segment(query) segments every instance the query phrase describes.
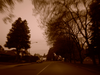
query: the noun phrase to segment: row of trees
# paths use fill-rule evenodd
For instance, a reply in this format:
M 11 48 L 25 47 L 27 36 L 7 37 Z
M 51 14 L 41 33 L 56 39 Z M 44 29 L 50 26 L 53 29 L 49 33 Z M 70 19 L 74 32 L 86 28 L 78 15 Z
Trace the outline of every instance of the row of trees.
M 35 14 L 40 14 L 41 21 L 43 29 L 44 28 L 45 28 L 45 32 L 48 44 L 55 48 L 55 46 L 56 46 L 56 52 L 58 51 L 59 53 L 59 49 L 58 48 L 57 50 L 57 46 L 59 46 L 54 44 L 58 44 L 54 42 L 60 41 L 59 40 L 58 41 L 59 37 L 65 40 L 66 38 L 67 42 L 66 43 L 68 42 L 68 38 L 69 39 L 71 39 L 71 41 L 69 40 L 72 44 L 70 45 L 76 45 L 80 58 L 81 64 L 83 60 L 82 57 L 82 51 L 85 49 L 87 51 L 87 55 L 91 57 L 93 60 L 94 64 L 96 64 L 95 57 L 95 55 L 97 55 L 99 59 L 99 65 L 100 63 L 100 59 L 99 42 L 99 19 L 100 5 L 100 1 L 98 0 L 49 0 L 32 0 L 32 2 L 35 8 Z M 72 49 L 68 48 L 64 50 L 66 50 L 66 53 L 70 50 Z M 71 51 L 70 51 L 72 54 L 74 49 Z M 64 49 L 60 49 L 61 52 Z M 9 4 L 9 0 L 4 0 L 7 1 L 8 1 Z M 62 55 L 64 55 L 63 52 Z M 10 0 L 12 1 L 14 0 Z M 2 1 L 1 3 L 3 3 Z M 12 3 L 11 1 L 10 3 Z M 75 50 L 74 52 L 76 52 Z M 67 44 L 66 45 L 67 47 Z
M 53 47 L 50 48 L 48 52 L 47 59 L 50 60 L 54 59 L 55 57 L 55 52 L 56 54 L 57 55 L 61 55 L 64 59 L 65 57 L 65 61 L 70 61 L 71 63 L 73 59 L 74 62 L 80 61 L 80 57 L 77 45 L 76 44 L 73 39 L 72 39 L 68 37 L 64 38 L 61 38 L 57 39 L 55 43 L 54 42 Z M 83 62 L 83 60 L 86 56 L 85 52 L 86 54 L 86 51 L 84 50 L 81 51 L 81 56 L 82 60 Z
M 34 13 L 40 14 L 41 21 L 43 29 L 44 28 L 45 28 L 45 32 L 47 39 L 48 44 L 49 44 L 50 46 L 51 44 L 55 51 L 57 49 L 56 53 L 58 52 L 66 58 L 66 57 L 71 59 L 70 56 L 71 56 L 70 53 L 69 52 L 74 55 L 76 51 L 77 49 L 78 51 L 81 63 L 83 62 L 82 50 L 83 52 L 84 48 L 87 52 L 87 55 L 91 57 L 93 59 L 93 63 L 96 64 L 95 57 L 96 54 L 94 52 L 96 48 L 98 54 L 99 62 L 100 64 L 99 43 L 98 45 L 99 37 L 99 20 L 100 2 L 99 0 L 66 0 L 33 0 L 33 3 L 35 8 L 37 12 Z M 59 38 L 60 38 L 67 41 L 64 41 L 64 42 L 59 40 Z M 97 43 L 93 46 L 91 46 L 95 43 L 93 42 Z M 60 42 L 59 44 L 55 42 Z M 62 42 L 64 43 L 62 44 L 61 44 L 61 42 Z M 65 52 L 62 51 L 64 50 Z M 68 55 L 69 53 L 69 56 L 66 55 Z M 62 48 L 60 47 L 64 47 Z M 60 49 L 60 53 L 59 50 Z M 75 49 L 72 49 L 73 48 Z
M 91 22 L 92 24 L 90 28 L 91 32 L 91 40 L 90 38 L 91 42 L 91 43 L 89 47 L 89 53 L 87 53 L 91 56 L 92 54 L 93 58 L 92 56 L 94 63 L 95 64 L 96 64 L 95 59 L 95 55 L 98 56 L 99 62 L 100 65 L 100 1 L 98 0 L 94 0 L 92 4 L 90 6 L 90 13 L 89 13 L 91 18 Z

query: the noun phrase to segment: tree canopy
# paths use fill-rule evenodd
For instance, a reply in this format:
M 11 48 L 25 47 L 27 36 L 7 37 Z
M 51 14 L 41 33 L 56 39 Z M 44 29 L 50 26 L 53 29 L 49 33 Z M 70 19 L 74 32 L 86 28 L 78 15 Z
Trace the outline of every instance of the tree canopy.
M 24 0 L 0 0 L 0 12 L 4 12 L 8 10 L 10 9 L 8 8 L 13 9 L 14 9 L 14 6 L 16 2 L 22 2 Z
M 99 64 L 100 64 L 100 1 L 98 0 L 94 0 L 93 3 L 90 5 L 90 16 L 92 21 L 92 25 L 91 25 L 90 30 L 91 30 L 91 45 L 90 45 L 89 55 L 93 55 L 94 54 L 94 57 L 95 55 L 98 55 L 98 58 L 99 58 Z M 91 51 L 91 49 L 93 50 Z M 94 61 L 96 61 L 94 60 Z M 96 63 L 96 62 L 95 63 Z
M 7 41 L 5 45 L 5 47 L 12 48 L 25 49 L 31 48 L 30 47 L 30 40 L 29 42 L 30 35 L 30 31 L 28 26 L 27 25 L 27 21 L 26 20 L 22 21 L 21 18 L 17 18 L 19 19 L 15 21 L 12 25 L 12 27 L 7 35 Z
M 74 39 L 74 43 L 75 43 L 79 51 L 79 53 L 81 60 L 81 64 L 82 62 L 82 58 L 81 54 L 82 50 L 86 49 L 87 51 L 91 43 L 90 37 L 91 39 L 91 34 L 92 34 L 90 29 L 89 28 L 91 27 L 92 23 L 92 19 L 91 19 L 89 11 L 90 11 L 90 4 L 94 3 L 93 2 L 92 0 L 49 0 L 51 1 L 47 0 L 33 0 L 33 3 L 36 10 L 35 14 L 40 14 L 41 22 L 43 26 L 45 29 L 45 33 L 47 37 L 47 43 L 52 44 L 53 46 L 54 42 L 58 39 L 57 38 L 61 37 L 65 37 L 65 38 L 69 36 L 70 36 L 71 39 Z
M 7 16 L 3 18 L 3 20 L 6 24 L 6 21 L 12 22 L 12 20 L 14 16 L 14 14 L 12 12 L 17 1 L 19 3 L 23 2 L 23 0 L 0 0 L 0 13 L 5 13 L 5 11 L 8 15 Z

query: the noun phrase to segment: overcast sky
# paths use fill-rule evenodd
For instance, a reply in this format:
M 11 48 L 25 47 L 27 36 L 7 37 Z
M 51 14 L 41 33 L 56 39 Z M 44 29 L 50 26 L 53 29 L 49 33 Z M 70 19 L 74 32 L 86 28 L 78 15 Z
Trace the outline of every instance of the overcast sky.
M 43 34 L 44 30 L 39 27 L 39 24 L 37 20 L 37 19 L 39 19 L 32 15 L 33 12 L 32 11 L 33 5 L 31 4 L 31 0 L 25 0 L 23 1 L 25 2 L 16 4 L 14 9 L 13 12 L 15 16 L 13 19 L 14 22 L 19 17 L 21 17 L 23 21 L 24 20 L 26 19 L 28 23 L 29 29 L 30 27 L 31 35 L 31 41 L 34 43 L 32 44 L 31 45 L 30 51 L 33 56 L 35 54 L 33 53 L 38 53 L 42 55 L 45 53 L 46 55 L 49 49 L 49 45 L 48 47 L 45 39 L 45 38 Z M 6 37 L 9 31 L 10 28 L 11 30 L 11 23 L 9 23 L 5 24 L 2 19 L 4 19 L 2 18 L 6 16 L 6 14 L 4 13 L 2 14 L 0 14 L 0 46 L 1 44 L 4 48 L 5 41 L 7 40 Z M 39 42 L 37 43 L 34 42 Z

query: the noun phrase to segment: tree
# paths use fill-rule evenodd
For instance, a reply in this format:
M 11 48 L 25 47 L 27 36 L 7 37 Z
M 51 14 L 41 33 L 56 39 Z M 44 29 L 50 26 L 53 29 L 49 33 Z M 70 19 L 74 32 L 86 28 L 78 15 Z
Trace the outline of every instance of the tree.
M 50 48 L 47 55 L 47 60 L 53 60 L 54 58 L 54 52 L 53 48 Z
M 90 28 L 91 32 L 92 32 L 91 39 L 91 45 L 90 46 L 92 50 L 92 51 L 93 52 L 89 51 L 90 56 L 93 55 L 94 55 L 94 62 L 96 65 L 95 56 L 96 55 L 98 55 L 99 61 L 99 65 L 100 63 L 100 1 L 98 0 L 94 0 L 92 4 L 90 6 L 90 14 L 92 22 L 92 24 Z
M 20 3 L 24 1 L 22 0 L 0 0 L 0 13 L 3 13 L 8 12 L 9 13 L 8 16 L 4 17 L 3 20 L 6 24 L 7 21 L 12 22 L 12 18 L 14 17 L 14 13 L 13 15 L 12 11 L 14 8 L 14 4 L 15 6 L 16 2 Z
M 61 34 L 62 34 L 62 32 L 66 33 L 62 35 L 69 34 L 71 38 L 73 38 L 78 48 L 80 56 L 81 64 L 82 62 L 82 60 L 81 51 L 85 49 L 84 48 L 86 45 L 88 49 L 90 44 L 90 39 L 91 33 L 89 29 L 89 28 L 91 24 L 91 22 L 89 14 L 89 6 L 92 1 L 93 0 L 49 0 L 51 1 L 47 0 L 33 0 L 33 3 L 35 8 L 37 12 L 35 12 L 40 14 L 43 27 L 47 29 L 46 30 L 47 39 L 49 43 L 49 44 L 53 44 L 56 39 L 54 39 L 58 36 L 62 36 L 58 34 L 57 35 L 57 31 L 58 29 Z M 82 38 L 82 40 L 79 39 Z
M 7 41 L 5 45 L 5 47 L 12 48 L 16 48 L 17 54 L 17 60 L 19 58 L 19 54 L 21 49 L 28 50 L 26 49 L 30 48 L 30 40 L 29 42 L 30 36 L 30 31 L 28 26 L 27 25 L 27 21 L 26 20 L 22 21 L 21 18 L 18 18 L 12 25 L 12 27 L 7 35 Z
M 24 0 L 0 0 L 0 12 L 5 12 L 5 8 L 7 10 L 9 10 L 9 8 L 13 9 L 16 2 L 22 2 Z

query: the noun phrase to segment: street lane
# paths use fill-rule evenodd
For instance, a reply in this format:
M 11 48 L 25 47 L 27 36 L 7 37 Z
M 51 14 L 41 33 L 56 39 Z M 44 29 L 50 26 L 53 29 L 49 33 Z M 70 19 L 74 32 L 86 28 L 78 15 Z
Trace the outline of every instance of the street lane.
M 44 71 L 39 74 L 40 75 L 100 75 L 100 74 L 99 74 L 92 72 L 86 70 L 79 67 L 74 66 L 70 64 L 63 62 L 55 62 L 51 64 L 44 70 Z
M 48 65 L 49 64 L 54 62 L 44 62 L 42 63 L 35 63 L 28 65 L 23 66 L 19 66 L 11 68 L 3 69 L 1 70 L 0 68 L 0 75 L 37 75 L 42 69 Z
M 93 72 L 89 71 L 86 70 L 79 67 L 76 67 L 70 64 L 64 62 L 54 61 L 46 61 L 48 62 L 39 63 L 35 63 L 28 65 L 23 66 L 19 66 L 11 68 L 7 69 L 9 68 L 0 70 L 0 75 L 100 75 L 100 74 L 97 74 Z

